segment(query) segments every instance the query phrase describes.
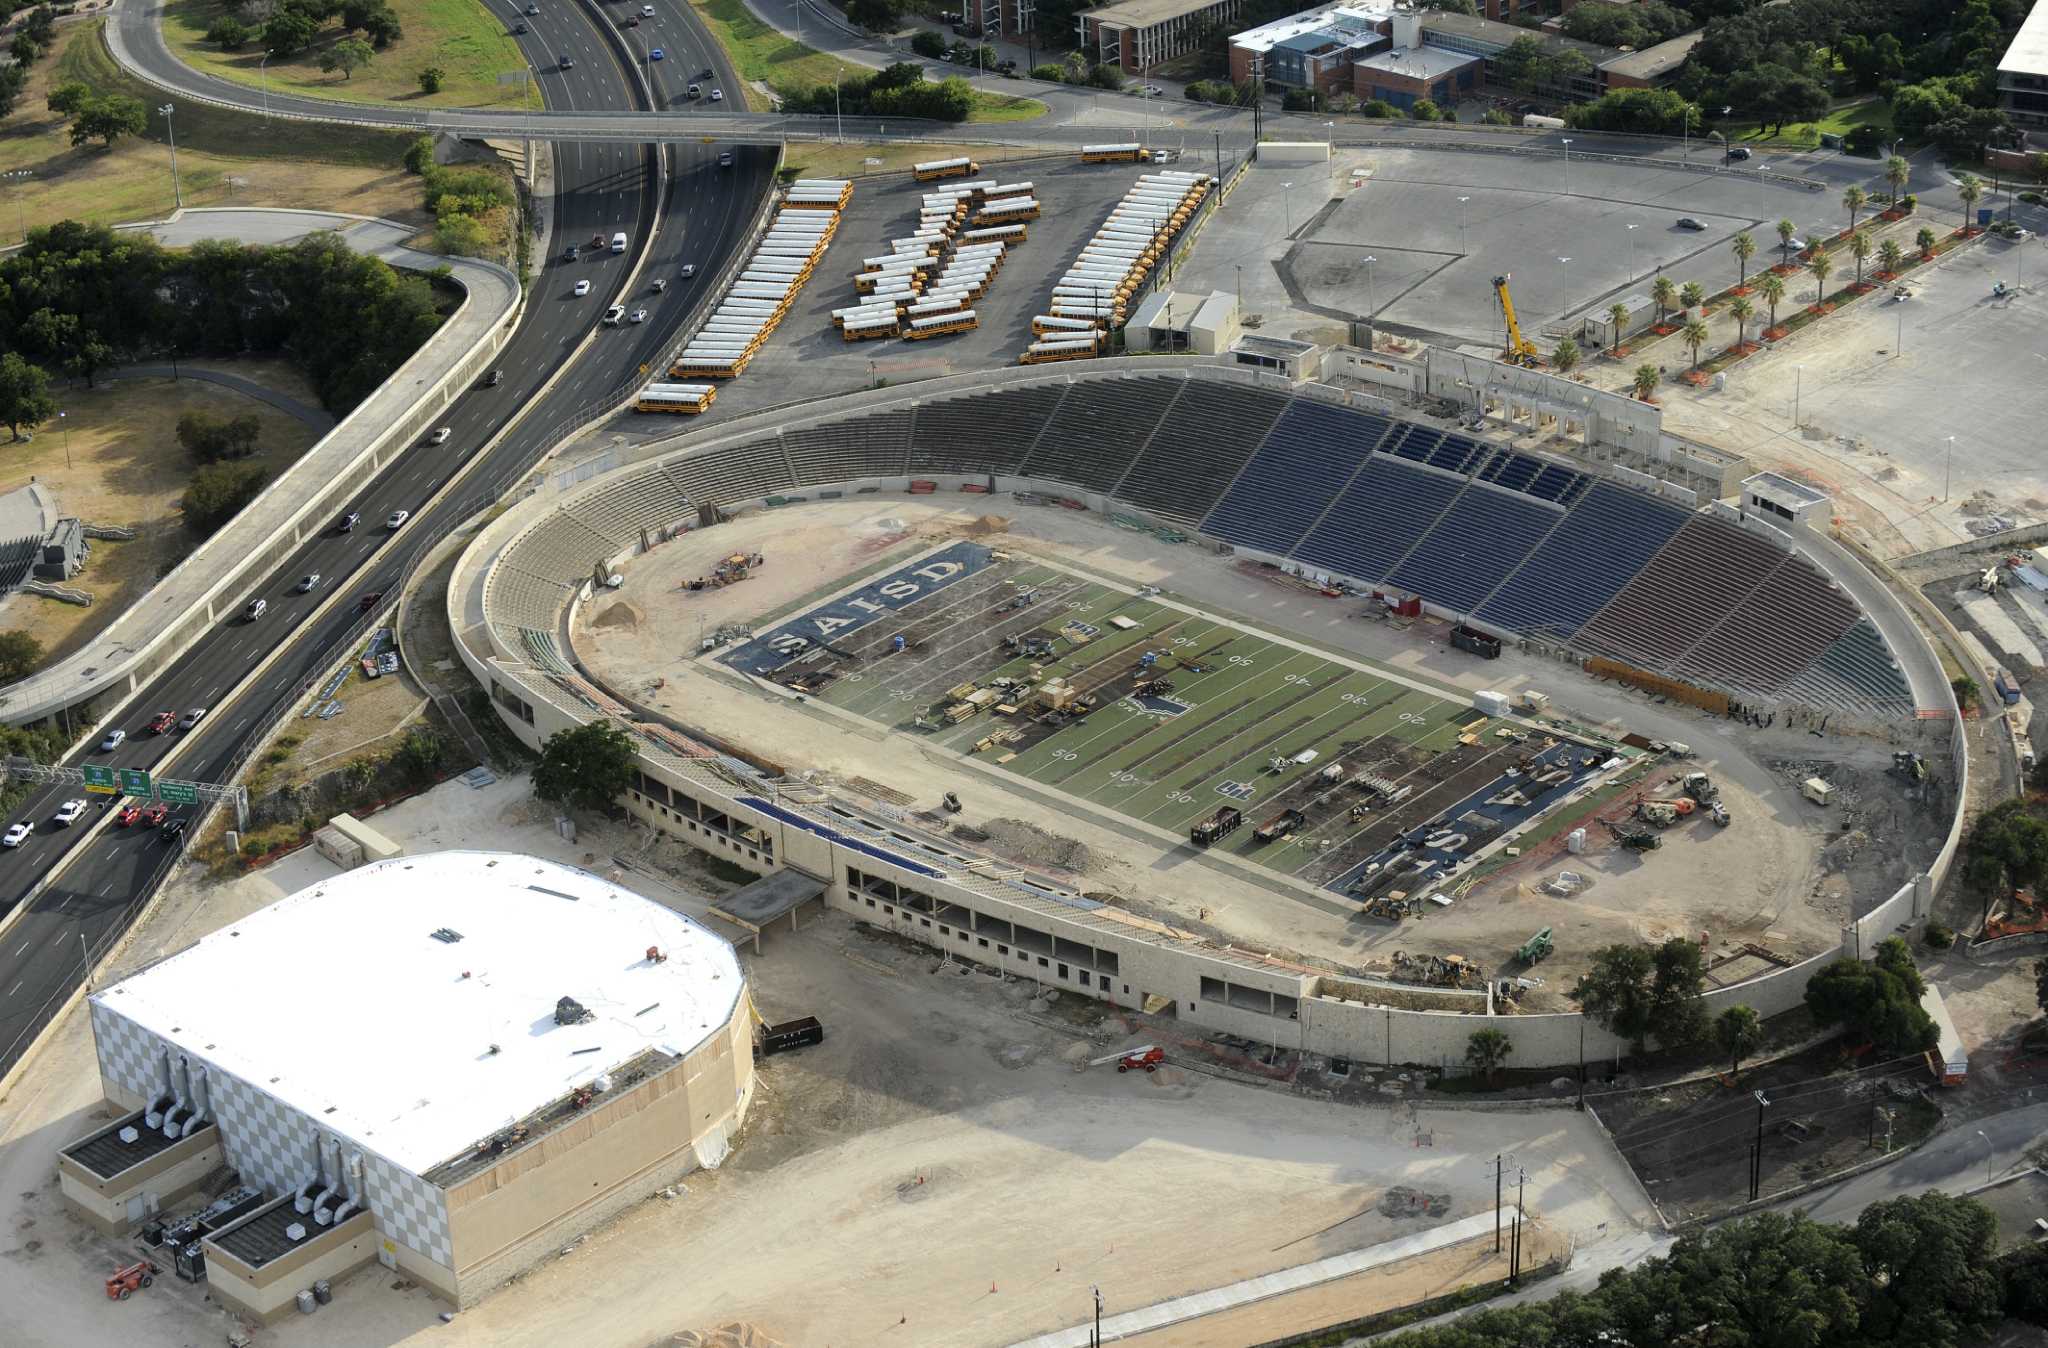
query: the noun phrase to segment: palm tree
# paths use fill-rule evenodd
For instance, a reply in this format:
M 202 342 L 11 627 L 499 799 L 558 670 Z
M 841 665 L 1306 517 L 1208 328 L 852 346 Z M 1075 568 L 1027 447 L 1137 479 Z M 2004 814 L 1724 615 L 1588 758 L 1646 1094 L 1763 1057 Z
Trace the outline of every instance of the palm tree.
M 1722 1052 L 1728 1055 L 1731 1061 L 1731 1074 L 1739 1070 L 1741 1060 L 1761 1044 L 1763 1036 L 1758 1012 L 1746 1005 L 1737 1005 L 1724 1010 L 1714 1023 L 1714 1037 Z
M 1738 338 L 1736 346 L 1739 350 L 1746 342 L 1746 324 L 1754 315 L 1754 306 L 1747 296 L 1737 296 L 1730 302 L 1729 311 L 1738 323 Z
M 1702 285 L 1695 281 L 1689 281 L 1682 286 L 1680 292 L 1680 299 L 1686 310 L 1691 311 L 1700 307 L 1704 299 L 1704 290 Z
M 1903 156 L 1893 155 L 1887 159 L 1884 176 L 1890 189 L 1891 205 L 1896 206 L 1910 175 L 1910 164 Z
M 1739 269 L 1738 278 L 1738 289 L 1746 286 L 1746 267 L 1756 250 L 1756 245 L 1753 237 L 1748 230 L 1737 232 L 1731 242 L 1731 250 L 1738 260 Z
M 1676 301 L 1677 287 L 1669 278 L 1659 275 L 1652 285 L 1652 298 L 1657 307 L 1659 327 L 1663 324 L 1667 310 L 1673 307 Z
M 1790 219 L 1781 219 L 1775 226 L 1780 242 L 1781 252 L 1790 252 L 1792 243 L 1797 231 L 1797 227 Z
M 1612 354 L 1618 356 L 1619 347 L 1624 331 L 1628 325 L 1630 316 L 1626 305 L 1618 302 L 1610 306 L 1608 314 L 1614 333 Z
M 1494 1080 L 1514 1048 L 1513 1041 L 1501 1030 L 1488 1028 L 1475 1031 L 1469 1036 L 1466 1062 L 1489 1082 Z
M 1770 316 L 1768 325 L 1772 328 L 1776 328 L 1776 310 L 1785 293 L 1786 286 L 1783 276 L 1775 272 L 1767 272 L 1760 280 L 1759 290 L 1769 306 Z
M 1866 232 L 1859 231 L 1852 234 L 1848 243 L 1849 249 L 1856 262 L 1856 285 L 1860 288 L 1862 284 L 1864 265 L 1872 251 L 1871 240 Z
M 1923 258 L 1931 257 L 1936 246 L 1937 238 L 1933 228 L 1923 226 L 1916 233 L 1916 246 Z
M 1637 397 L 1647 402 L 1662 378 L 1659 368 L 1653 363 L 1645 363 L 1638 366 L 1633 374 L 1632 383 Z
M 1858 212 L 1867 204 L 1868 197 L 1865 191 L 1859 186 L 1852 185 L 1845 190 L 1841 201 L 1849 216 L 1849 227 L 1852 233 L 1856 228 Z
M 1816 279 L 1817 284 L 1816 305 L 1825 301 L 1825 284 L 1833 266 L 1831 258 L 1823 252 L 1817 254 L 1808 265 Z
M 1887 237 L 1879 244 L 1878 253 L 1881 272 L 1896 274 L 1904 261 L 1903 250 L 1896 240 Z
M 1710 336 L 1708 324 L 1701 318 L 1692 318 L 1687 320 L 1682 331 L 1682 339 L 1692 349 L 1693 357 L 1692 364 L 1696 369 L 1700 361 L 1701 349 Z
M 1968 173 L 1957 174 L 1956 187 L 1957 193 L 1963 204 L 1963 225 L 1966 230 L 1969 226 L 1971 214 L 1976 202 L 1983 194 L 1983 183 L 1973 175 Z
M 1567 375 L 1579 363 L 1581 352 L 1575 341 L 1567 337 L 1559 341 L 1553 352 L 1552 363 L 1559 375 Z

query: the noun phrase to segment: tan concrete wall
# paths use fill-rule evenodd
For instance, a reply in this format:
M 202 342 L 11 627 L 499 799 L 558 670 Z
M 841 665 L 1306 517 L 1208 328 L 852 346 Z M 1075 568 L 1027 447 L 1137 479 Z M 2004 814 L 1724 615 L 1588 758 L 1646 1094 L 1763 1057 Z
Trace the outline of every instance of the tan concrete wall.
M 295 1309 L 296 1294 L 319 1280 L 338 1281 L 376 1259 L 379 1237 L 369 1212 L 358 1212 L 337 1228 L 323 1231 L 300 1248 L 255 1270 L 209 1241 L 205 1245 L 209 1290 L 216 1298 L 241 1313 L 266 1325 Z
M 725 1030 L 677 1065 L 519 1151 L 490 1170 L 448 1190 L 447 1197 L 461 1306 L 473 1305 L 498 1284 L 698 1166 L 693 1144 L 715 1127 L 735 1128 L 751 1077 L 751 1000 L 744 994 Z
M 128 1200 L 138 1194 L 155 1194 L 159 1211 L 196 1189 L 201 1180 L 223 1162 L 218 1129 L 210 1127 L 107 1181 L 65 1155 L 58 1156 L 59 1190 L 72 1212 L 105 1235 L 125 1235 L 132 1224 L 126 1212 Z

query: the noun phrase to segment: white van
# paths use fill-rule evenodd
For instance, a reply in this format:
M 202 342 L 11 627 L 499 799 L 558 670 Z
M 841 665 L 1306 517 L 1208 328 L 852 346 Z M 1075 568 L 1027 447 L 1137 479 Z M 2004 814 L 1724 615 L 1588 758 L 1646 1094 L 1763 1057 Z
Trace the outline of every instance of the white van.
M 627 235 L 623 232 L 617 232 L 611 237 L 610 250 L 613 254 L 621 254 L 627 250 Z
M 260 619 L 267 610 L 267 601 L 261 598 L 250 600 L 244 611 L 245 621 L 254 622 Z

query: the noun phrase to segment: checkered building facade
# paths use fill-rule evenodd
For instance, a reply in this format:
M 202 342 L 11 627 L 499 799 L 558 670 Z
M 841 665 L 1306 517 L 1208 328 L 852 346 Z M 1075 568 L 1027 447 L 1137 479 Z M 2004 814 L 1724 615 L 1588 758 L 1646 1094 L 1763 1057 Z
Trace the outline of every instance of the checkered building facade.
M 177 1046 L 94 1000 L 91 1015 L 101 1076 L 147 1101 L 161 1089 L 161 1055 L 183 1053 L 193 1067 L 206 1067 L 209 1101 L 227 1159 L 247 1183 L 258 1184 L 273 1194 L 291 1192 L 318 1174 L 317 1147 L 320 1136 L 338 1137 L 305 1114 L 206 1060 L 203 1052 Z M 348 1138 L 339 1138 L 344 1168 L 359 1154 L 362 1176 L 344 1175 L 345 1186 L 360 1194 L 379 1231 L 386 1237 L 453 1272 L 453 1254 L 444 1191 Z

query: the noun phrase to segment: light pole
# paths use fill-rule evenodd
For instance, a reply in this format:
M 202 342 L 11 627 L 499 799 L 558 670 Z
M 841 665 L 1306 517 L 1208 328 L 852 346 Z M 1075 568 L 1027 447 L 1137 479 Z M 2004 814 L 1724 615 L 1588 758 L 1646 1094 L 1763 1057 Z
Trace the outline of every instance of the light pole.
M 1460 256 L 1468 255 L 1468 248 L 1466 232 L 1466 204 L 1470 201 L 1470 196 L 1461 196 L 1456 199 L 1460 207 L 1459 216 L 1459 222 L 1461 246 Z
M 25 210 L 21 196 L 21 180 L 33 176 L 35 171 L 28 169 L 19 169 L 6 172 L 3 176 L 8 182 L 16 203 L 18 228 L 22 240 L 26 242 Z
M 1758 1197 L 1761 1179 L 1761 1156 L 1763 1133 L 1764 1111 L 1770 1103 L 1762 1090 L 1757 1090 L 1753 1092 L 1758 1106 L 1757 1124 L 1751 1170 L 1750 1201 L 1754 1202 Z
M 843 65 L 835 67 L 835 120 L 836 136 L 839 144 L 844 145 L 843 128 L 843 119 L 841 113 L 841 92 L 843 84 Z
M 1292 231 L 1291 220 L 1291 190 L 1294 185 L 1290 182 L 1283 182 L 1283 210 L 1287 236 L 1291 236 Z
M 262 93 L 263 114 L 267 122 L 270 117 L 268 102 L 267 77 L 267 60 L 276 53 L 272 50 L 267 49 L 259 62 L 259 81 Z
M 1947 503 L 1950 499 L 1950 491 L 1952 483 L 1952 471 L 1953 451 L 1956 435 L 1952 434 L 1946 437 L 1946 447 L 1944 477 L 1944 488 L 1943 501 Z
M 1101 1320 L 1103 1301 L 1099 1286 L 1091 1285 L 1091 1292 L 1093 1297 L 1094 1319 L 1091 1340 L 1093 1348 L 1101 1348 L 1102 1343 L 1101 1334 Z
M 1236 273 L 1237 301 L 1241 312 L 1242 306 L 1242 264 L 1234 264 Z
M 1631 260 L 1629 276 L 1631 284 L 1637 278 L 1636 258 L 1636 241 L 1634 235 L 1636 230 L 1640 228 L 1639 223 L 1631 223 L 1624 226 L 1628 233 Z
M 1367 268 L 1368 274 L 1369 306 L 1368 318 L 1376 318 L 1377 309 L 1376 298 L 1376 289 L 1373 269 L 1377 259 L 1373 255 L 1368 255 L 1363 259 Z
M 1795 364 L 1795 394 L 1793 424 L 1795 430 L 1800 427 L 1800 397 L 1803 378 L 1803 365 Z
M 1976 1134 L 1986 1142 L 1987 1149 L 1986 1164 L 1986 1181 L 1988 1184 L 1993 1177 L 1993 1163 L 1995 1159 L 1995 1149 L 1985 1130 L 1977 1129 Z
M 67 417 L 67 412 L 60 410 L 57 414 L 63 439 L 67 470 L 71 469 L 72 461 L 69 440 Z
M 182 194 L 177 167 L 174 127 L 172 117 L 175 109 L 173 104 L 167 103 L 158 109 L 165 119 L 170 151 L 170 160 L 174 191 L 174 202 L 177 209 L 182 209 Z
M 1569 162 L 1569 148 L 1573 141 L 1571 137 L 1562 139 L 1563 151 L 1564 173 L 1564 192 L 1567 196 L 1571 195 Z

